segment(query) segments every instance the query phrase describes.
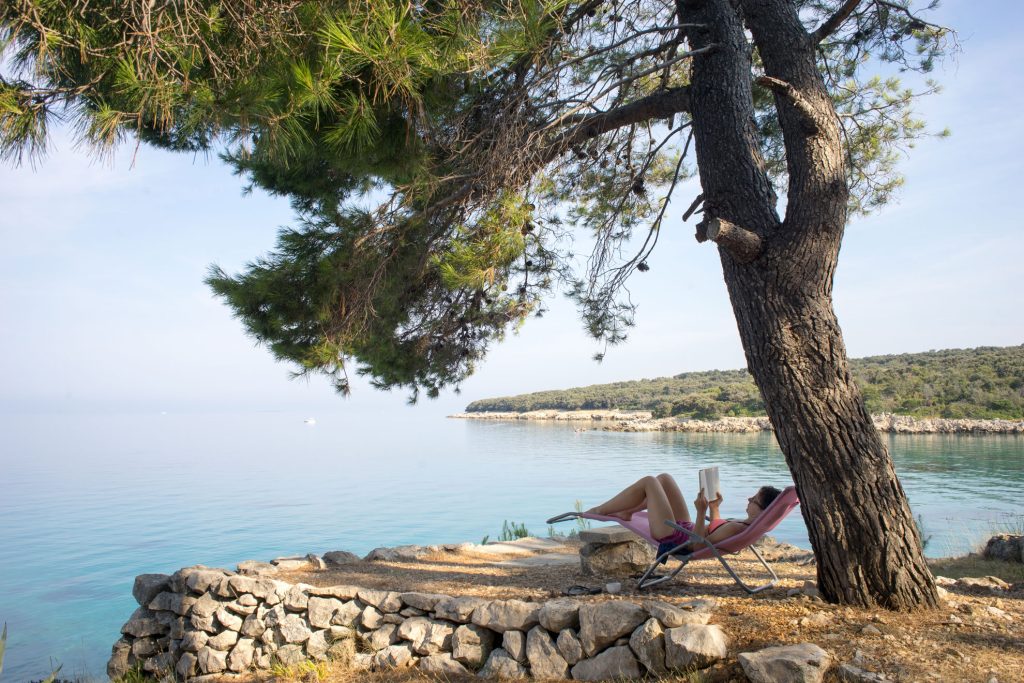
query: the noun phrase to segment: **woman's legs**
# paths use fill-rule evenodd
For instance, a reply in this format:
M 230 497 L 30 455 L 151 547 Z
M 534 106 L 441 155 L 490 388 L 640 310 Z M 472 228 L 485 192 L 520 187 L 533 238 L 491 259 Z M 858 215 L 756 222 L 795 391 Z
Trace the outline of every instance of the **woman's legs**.
M 648 512 L 651 533 L 654 538 L 663 538 L 672 534 L 675 530 L 666 524 L 665 520 L 690 519 L 678 489 L 668 476 L 670 485 L 674 490 L 675 496 L 682 505 L 683 517 L 676 517 L 661 478 L 646 476 L 626 488 L 618 494 L 604 503 L 587 511 L 598 514 L 609 515 L 626 511 L 642 510 L 645 505 Z
M 677 484 L 672 476 L 666 473 L 662 473 L 657 476 L 665 492 L 673 513 L 673 519 L 677 521 L 691 521 L 689 510 L 685 500 Z

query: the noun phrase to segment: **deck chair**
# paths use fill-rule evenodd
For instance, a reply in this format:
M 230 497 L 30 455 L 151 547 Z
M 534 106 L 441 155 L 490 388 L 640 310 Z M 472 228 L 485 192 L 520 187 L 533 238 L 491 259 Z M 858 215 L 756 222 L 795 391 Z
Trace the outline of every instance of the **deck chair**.
M 795 487 L 786 488 L 744 531 L 715 544 L 691 531 L 685 529 L 673 521 L 666 521 L 670 526 L 687 534 L 689 539 L 656 558 L 638 581 L 638 588 L 646 589 L 672 579 L 691 561 L 715 557 L 740 587 L 750 594 L 758 593 L 775 585 L 778 581 L 778 576 L 754 546 L 756 542 L 778 525 L 799 503 Z M 576 518 L 615 522 L 635 533 L 656 547 L 660 544 L 651 536 L 647 511 L 641 511 L 633 514 L 628 522 L 615 517 L 577 512 L 565 513 L 547 520 L 548 525 Z M 729 564 L 724 555 L 737 553 L 749 547 L 771 577 L 767 583 L 752 587 L 742 580 Z M 666 574 L 656 574 L 657 567 L 670 560 L 675 560 L 680 563 Z M 676 554 L 686 545 L 696 541 L 704 546 L 689 554 Z

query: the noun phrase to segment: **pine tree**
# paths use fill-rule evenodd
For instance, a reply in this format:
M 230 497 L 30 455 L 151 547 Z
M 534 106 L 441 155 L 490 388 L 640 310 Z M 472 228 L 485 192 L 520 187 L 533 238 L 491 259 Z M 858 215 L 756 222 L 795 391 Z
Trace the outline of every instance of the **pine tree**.
M 303 373 L 326 373 L 341 392 L 348 392 L 347 367 L 370 376 L 376 386 L 434 395 L 468 376 L 493 341 L 540 310 L 545 296 L 561 285 L 574 295 L 589 333 L 611 345 L 624 341 L 635 310 L 623 287 L 632 272 L 643 272 L 679 180 L 698 174 L 703 192 L 685 213 L 698 217 L 697 240 L 716 243 L 748 362 L 801 495 L 823 595 L 832 601 L 903 609 L 936 605 L 936 593 L 902 489 L 850 373 L 830 294 L 843 231 L 850 216 L 882 207 L 900 184 L 897 155 L 927 132 L 910 107 L 918 95 L 887 73 L 926 70 L 951 47 L 951 32 L 927 21 L 904 0 L 427 0 L 267 1 L 237 0 L 134 3 L 13 0 L 0 7 L 0 33 L 7 72 L 0 76 L 0 156 L 16 163 L 45 153 L 48 123 L 63 116 L 100 152 L 128 136 L 171 150 L 212 151 L 252 184 L 292 200 L 297 226 L 281 233 L 276 249 L 235 276 L 213 268 L 208 283 L 234 310 L 250 334 Z M 583 272 L 573 271 L 568 240 L 576 230 L 592 235 L 596 246 Z

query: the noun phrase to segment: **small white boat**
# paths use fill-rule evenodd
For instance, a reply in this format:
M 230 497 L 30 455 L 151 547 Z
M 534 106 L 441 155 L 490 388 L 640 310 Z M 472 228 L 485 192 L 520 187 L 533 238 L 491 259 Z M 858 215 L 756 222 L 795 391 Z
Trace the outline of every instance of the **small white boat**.
M 305 424 L 312 425 L 316 424 L 316 419 L 311 417 L 310 418 L 306 418 L 304 421 Z

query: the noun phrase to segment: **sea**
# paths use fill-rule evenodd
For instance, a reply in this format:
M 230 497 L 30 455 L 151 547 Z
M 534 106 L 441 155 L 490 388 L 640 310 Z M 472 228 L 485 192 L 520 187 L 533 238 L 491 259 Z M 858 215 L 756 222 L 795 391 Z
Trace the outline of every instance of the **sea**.
M 571 424 L 457 420 L 432 411 L 407 410 L 402 415 L 361 413 L 313 416 L 290 412 L 0 415 L 0 620 L 9 630 L 1 678 L 12 683 L 43 679 L 59 665 L 61 678 L 84 681 L 105 680 L 105 665 L 121 626 L 136 607 L 130 591 L 136 574 L 168 573 L 193 564 L 232 568 L 240 561 L 343 550 L 363 555 L 375 547 L 497 539 L 506 521 L 525 525 L 533 536 L 571 530 L 571 523 L 550 530 L 544 520 L 580 504 L 590 508 L 644 474 L 672 473 L 692 500 L 699 468 L 720 467 L 725 516 L 742 516 L 746 498 L 762 484 L 786 486 L 792 481 L 772 434 L 609 433 L 598 429 L 576 432 Z M 1024 436 L 886 436 L 902 482 L 927 539 L 926 555 L 949 556 L 975 549 L 992 533 L 1024 527 Z M 779 540 L 809 548 L 802 517 L 793 513 L 773 533 Z

